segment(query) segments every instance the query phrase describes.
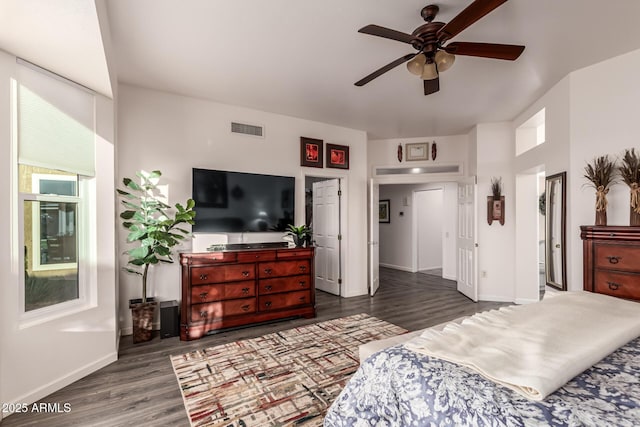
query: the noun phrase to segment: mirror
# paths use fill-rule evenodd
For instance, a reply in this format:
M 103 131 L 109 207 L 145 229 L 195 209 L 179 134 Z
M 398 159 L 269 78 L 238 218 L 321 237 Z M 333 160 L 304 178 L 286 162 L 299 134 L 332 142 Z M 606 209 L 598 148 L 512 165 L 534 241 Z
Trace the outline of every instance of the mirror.
M 545 236 L 545 259 L 546 283 L 547 285 L 560 290 L 567 290 L 566 269 L 566 246 L 565 242 L 566 232 L 566 172 L 560 173 L 548 176 L 545 180 L 545 227 L 546 231 Z

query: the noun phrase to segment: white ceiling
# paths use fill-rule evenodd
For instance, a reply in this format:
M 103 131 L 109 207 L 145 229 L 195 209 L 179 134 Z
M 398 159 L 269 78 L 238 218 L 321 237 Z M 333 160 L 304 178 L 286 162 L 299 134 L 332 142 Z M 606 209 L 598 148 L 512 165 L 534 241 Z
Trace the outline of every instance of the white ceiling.
M 421 82 L 402 65 L 361 88 L 352 84 L 381 66 L 413 50 L 409 45 L 356 32 L 364 25 L 376 24 L 409 33 L 423 22 L 418 12 L 428 3 L 424 0 L 139 0 L 95 0 L 106 5 L 119 81 L 123 82 L 367 131 L 370 138 L 452 135 L 467 132 L 475 123 L 511 120 L 569 72 L 640 47 L 640 0 L 510 0 L 450 41 L 494 42 L 527 45 L 523 55 L 514 62 L 459 56 L 452 68 L 441 75 L 441 91 L 424 97 Z M 98 31 L 94 0 L 2 0 L 0 7 L 0 47 L 94 88 L 107 82 L 103 48 L 95 41 Z M 438 21 L 448 22 L 469 4 L 470 0 L 441 0 Z M 78 10 L 85 11 L 83 18 L 76 21 Z

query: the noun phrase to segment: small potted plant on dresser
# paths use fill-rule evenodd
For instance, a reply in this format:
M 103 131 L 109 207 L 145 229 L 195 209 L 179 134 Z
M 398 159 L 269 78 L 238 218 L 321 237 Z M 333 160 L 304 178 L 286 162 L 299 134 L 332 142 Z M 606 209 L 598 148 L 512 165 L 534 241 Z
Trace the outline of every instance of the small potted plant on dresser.
M 595 217 L 595 225 L 600 226 L 607 226 L 607 207 L 608 203 L 606 197 L 609 191 L 609 187 L 615 183 L 615 163 L 609 159 L 608 155 L 596 157 L 591 164 L 588 163 L 585 167 L 585 173 L 584 177 L 589 181 L 591 186 L 596 190 Z
M 123 221 L 123 226 L 128 230 L 127 243 L 135 243 L 134 247 L 125 252 L 129 257 L 125 271 L 141 276 L 142 282 L 142 298 L 135 300 L 130 300 L 130 307 L 132 311 L 133 331 L 133 343 L 149 341 L 152 336 L 152 325 L 157 303 L 147 296 L 147 278 L 149 266 L 160 263 L 169 263 L 173 262 L 171 255 L 173 247 L 191 233 L 187 230 L 177 226 L 184 224 L 193 224 L 195 215 L 194 207 L 195 203 L 192 199 L 188 200 L 185 207 L 178 203 L 172 216 L 168 211 L 172 207 L 162 201 L 163 196 L 158 188 L 158 184 L 161 172 L 156 170 L 149 173 L 141 171 L 136 173 L 140 184 L 129 178 L 123 178 L 124 189 L 117 189 L 125 209 L 120 215 Z
M 295 226 L 290 223 L 287 227 L 287 233 L 285 234 L 292 236 L 293 240 L 296 247 L 303 247 L 305 242 L 307 238 L 311 236 L 311 228 L 306 225 Z

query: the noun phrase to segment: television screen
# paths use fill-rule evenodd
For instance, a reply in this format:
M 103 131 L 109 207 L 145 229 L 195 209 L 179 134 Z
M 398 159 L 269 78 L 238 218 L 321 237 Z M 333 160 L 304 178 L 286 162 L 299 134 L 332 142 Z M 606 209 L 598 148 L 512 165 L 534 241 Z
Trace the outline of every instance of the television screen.
M 294 213 L 295 177 L 290 177 L 212 170 L 193 168 L 192 190 L 196 213 L 193 232 L 254 232 L 285 231 L 287 224 L 294 224 Z

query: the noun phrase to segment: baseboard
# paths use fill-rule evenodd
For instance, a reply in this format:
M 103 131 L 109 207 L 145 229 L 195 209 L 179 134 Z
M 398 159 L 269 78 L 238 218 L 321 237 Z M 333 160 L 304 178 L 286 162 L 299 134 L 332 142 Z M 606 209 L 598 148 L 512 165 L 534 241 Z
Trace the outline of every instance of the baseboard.
M 133 330 L 132 326 L 128 326 L 130 327 L 121 328 L 121 336 L 133 335 Z M 154 322 L 152 326 L 152 329 L 155 330 L 160 330 L 160 323 L 158 322 Z
M 457 281 L 457 277 L 456 276 L 444 275 L 443 273 L 443 279 L 451 280 L 453 281 Z
M 509 298 L 504 296 L 486 295 L 482 295 L 482 294 L 478 296 L 478 300 L 480 301 L 501 302 L 507 302 L 512 303 L 515 301 L 511 298 Z
M 538 299 L 520 298 L 516 298 L 515 300 L 515 304 L 521 305 L 533 303 L 540 301 Z
M 394 269 L 409 272 L 414 273 L 416 272 L 409 267 L 394 265 L 393 264 L 379 263 L 379 266 Z
M 18 407 L 25 404 L 30 405 L 59 390 L 92 373 L 116 361 L 117 361 L 117 352 L 113 352 L 102 358 L 76 370 L 60 378 L 42 386 L 31 392 L 15 398 L 13 402 L 8 402 L 7 408 Z M 3 416 L 8 417 L 13 412 L 5 412 Z

